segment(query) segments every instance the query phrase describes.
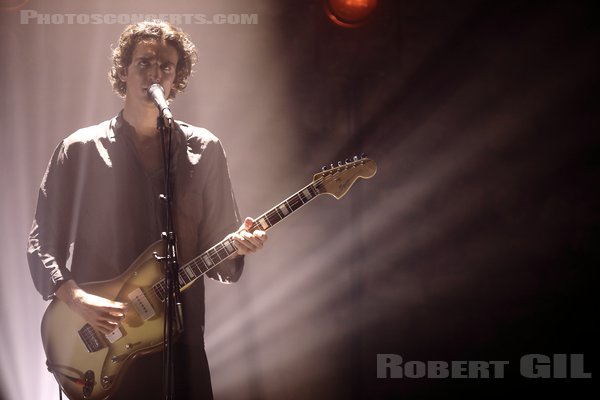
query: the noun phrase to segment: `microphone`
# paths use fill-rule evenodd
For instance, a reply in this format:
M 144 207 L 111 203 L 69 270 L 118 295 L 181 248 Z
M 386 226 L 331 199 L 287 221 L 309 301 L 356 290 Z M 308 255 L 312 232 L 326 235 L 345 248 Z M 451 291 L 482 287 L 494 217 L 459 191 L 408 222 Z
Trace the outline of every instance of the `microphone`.
M 148 90 L 148 94 L 153 100 L 155 104 L 158 108 L 160 112 L 164 119 L 166 119 L 169 123 L 173 121 L 173 116 L 169 108 L 167 101 L 166 101 L 163 87 L 159 84 L 152 84 Z

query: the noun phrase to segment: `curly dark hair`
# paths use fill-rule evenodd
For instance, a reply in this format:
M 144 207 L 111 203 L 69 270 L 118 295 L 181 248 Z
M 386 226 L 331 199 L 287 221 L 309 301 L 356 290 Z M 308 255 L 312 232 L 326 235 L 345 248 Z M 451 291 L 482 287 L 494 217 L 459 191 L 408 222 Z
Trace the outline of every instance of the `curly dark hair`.
M 147 40 L 157 40 L 164 41 L 175 48 L 178 54 L 178 60 L 176 70 L 176 74 L 172 88 L 169 94 L 169 98 L 174 98 L 177 92 L 181 92 L 185 89 L 194 64 L 198 58 L 195 50 L 195 46 L 187 34 L 165 21 L 159 20 L 150 20 L 141 22 L 127 26 L 120 36 L 118 46 L 112 50 L 112 66 L 109 72 L 108 76 L 114 91 L 124 99 L 126 91 L 126 83 L 121 80 L 119 76 L 126 74 L 126 70 L 132 61 L 132 56 L 136 45 L 141 42 Z

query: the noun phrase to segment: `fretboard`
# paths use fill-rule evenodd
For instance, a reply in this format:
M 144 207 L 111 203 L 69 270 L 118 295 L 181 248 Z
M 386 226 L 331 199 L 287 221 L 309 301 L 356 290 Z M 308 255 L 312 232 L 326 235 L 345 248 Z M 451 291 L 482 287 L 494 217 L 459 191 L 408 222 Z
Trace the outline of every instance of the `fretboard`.
M 178 274 L 179 284 L 183 291 L 189 285 L 222 262 L 237 251 L 233 239 L 226 238 L 215 245 L 180 268 Z M 252 232 L 259 229 L 266 231 L 321 194 L 318 183 L 313 182 L 302 189 L 257 218 L 249 230 Z M 164 300 L 166 291 L 166 283 L 163 278 L 153 286 L 155 292 L 161 300 Z

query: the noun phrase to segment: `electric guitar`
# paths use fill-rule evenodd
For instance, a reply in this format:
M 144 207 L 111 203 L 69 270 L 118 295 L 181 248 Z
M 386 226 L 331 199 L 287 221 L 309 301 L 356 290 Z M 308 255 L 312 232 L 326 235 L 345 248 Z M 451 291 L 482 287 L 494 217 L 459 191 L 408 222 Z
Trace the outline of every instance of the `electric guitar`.
M 49 371 L 53 373 L 61 388 L 71 400 L 105 400 L 111 397 L 120 383 L 120 376 L 134 358 L 161 350 L 163 346 L 164 306 L 166 291 L 164 264 L 157 255 L 164 253 L 164 241 L 157 241 L 142 253 L 124 273 L 114 279 L 80 285 L 85 291 L 102 297 L 129 304 L 129 309 L 123 321 L 114 331 L 107 335 L 100 334 L 63 302 L 58 299 L 52 301 L 44 314 L 41 327 L 42 339 Z M 326 167 L 314 176 L 312 182 L 256 219 L 249 231 L 267 230 L 306 204 L 322 194 L 329 194 L 338 199 L 344 196 L 358 178 L 368 179 L 375 175 L 377 168 L 375 161 L 362 157 L 355 157 L 351 160 Z M 237 251 L 232 239 L 226 238 L 179 268 L 177 276 L 181 290 L 185 290 L 199 278 Z

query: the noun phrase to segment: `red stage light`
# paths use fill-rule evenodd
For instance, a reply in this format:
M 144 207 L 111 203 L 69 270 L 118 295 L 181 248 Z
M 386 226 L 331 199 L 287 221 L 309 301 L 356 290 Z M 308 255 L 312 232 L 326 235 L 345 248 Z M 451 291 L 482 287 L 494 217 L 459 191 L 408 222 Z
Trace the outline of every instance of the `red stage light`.
M 352 28 L 360 26 L 366 22 L 377 5 L 377 0 L 325 0 L 324 3 L 326 12 L 329 18 L 336 24 L 343 27 Z

